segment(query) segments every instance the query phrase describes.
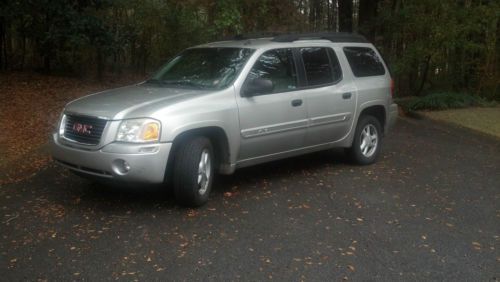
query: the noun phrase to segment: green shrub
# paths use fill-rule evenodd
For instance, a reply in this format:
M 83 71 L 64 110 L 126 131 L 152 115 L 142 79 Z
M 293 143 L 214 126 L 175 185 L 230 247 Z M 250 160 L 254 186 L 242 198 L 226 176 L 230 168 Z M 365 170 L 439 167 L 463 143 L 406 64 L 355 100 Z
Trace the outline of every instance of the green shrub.
M 495 106 L 497 104 L 481 97 L 472 95 L 465 93 L 441 92 L 437 93 L 433 93 L 422 97 L 414 97 L 402 99 L 396 101 L 404 110 L 409 112 L 413 111 L 430 110 L 444 110 L 448 109 L 474 107 L 472 106 L 483 107 Z

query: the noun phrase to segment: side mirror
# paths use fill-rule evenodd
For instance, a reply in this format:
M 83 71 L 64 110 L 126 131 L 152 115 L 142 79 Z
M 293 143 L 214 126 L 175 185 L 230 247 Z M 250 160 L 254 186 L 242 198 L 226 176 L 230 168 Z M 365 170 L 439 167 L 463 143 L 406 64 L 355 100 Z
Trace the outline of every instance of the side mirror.
M 272 81 L 268 79 L 260 78 L 256 78 L 250 80 L 245 83 L 241 94 L 242 94 L 243 97 L 248 97 L 265 94 L 272 93 L 274 89 L 274 86 Z

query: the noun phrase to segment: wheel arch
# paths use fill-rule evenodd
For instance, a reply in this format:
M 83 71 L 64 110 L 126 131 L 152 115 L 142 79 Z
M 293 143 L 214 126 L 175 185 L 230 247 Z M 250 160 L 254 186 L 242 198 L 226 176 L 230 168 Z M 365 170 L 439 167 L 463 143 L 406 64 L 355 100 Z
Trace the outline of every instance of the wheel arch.
M 352 142 L 354 141 L 354 137 L 357 126 L 360 119 L 363 115 L 372 115 L 376 117 L 379 121 L 382 127 L 382 134 L 384 134 L 387 119 L 386 114 L 386 109 L 384 105 L 385 101 L 381 100 L 374 100 L 367 102 L 360 105 L 359 106 L 350 131 L 348 137 L 339 145 L 342 147 L 348 148 L 352 146 Z
M 229 173 L 228 169 L 230 167 L 230 148 L 228 136 L 222 127 L 216 126 L 203 126 L 205 127 L 191 128 L 179 133 L 173 138 L 171 151 L 168 158 L 165 176 L 166 180 L 172 179 L 172 171 L 176 150 L 183 141 L 196 136 L 202 136 L 206 137 L 211 141 L 214 151 L 214 157 L 217 164 L 217 171 L 220 173 Z
M 386 110 L 384 106 L 382 105 L 370 105 L 372 106 L 365 107 L 360 113 L 359 117 L 363 116 L 366 115 L 370 115 L 376 117 L 382 127 L 382 135 L 385 131 L 386 123 Z M 358 122 L 359 120 L 360 119 L 358 117 Z

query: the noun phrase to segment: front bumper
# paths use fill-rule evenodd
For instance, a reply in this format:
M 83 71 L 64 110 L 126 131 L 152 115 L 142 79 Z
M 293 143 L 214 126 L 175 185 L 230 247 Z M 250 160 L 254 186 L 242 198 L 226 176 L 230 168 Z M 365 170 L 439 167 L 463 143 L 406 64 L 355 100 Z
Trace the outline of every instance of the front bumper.
M 388 120 L 387 125 L 385 129 L 385 133 L 388 133 L 394 126 L 396 122 L 399 112 L 398 105 L 396 104 L 391 104 L 389 107 Z
M 137 183 L 160 183 L 164 182 L 166 167 L 172 143 L 139 144 L 111 143 L 98 150 L 92 151 L 61 144 L 58 139 L 57 133 L 54 133 L 51 139 L 51 152 L 53 159 L 62 165 L 74 171 L 88 175 L 119 181 Z M 129 167 L 128 171 L 125 167 Z

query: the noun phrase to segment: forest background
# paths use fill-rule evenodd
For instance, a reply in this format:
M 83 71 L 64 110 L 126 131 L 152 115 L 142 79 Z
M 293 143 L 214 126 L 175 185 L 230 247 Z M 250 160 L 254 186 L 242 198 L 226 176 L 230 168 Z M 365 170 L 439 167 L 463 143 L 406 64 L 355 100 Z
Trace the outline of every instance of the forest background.
M 498 65 L 500 52 L 499 34 L 500 1 L 476 0 L 236 0 L 12 0 L 1 0 L 0 5 L 0 70 L 5 71 L 34 71 L 55 75 L 104 79 L 109 75 L 123 75 L 132 73 L 146 76 L 184 48 L 197 44 L 231 37 L 238 34 L 331 31 L 356 32 L 364 35 L 377 46 L 389 64 L 396 83 L 397 97 L 422 96 L 435 93 L 468 94 L 491 100 L 500 100 Z

